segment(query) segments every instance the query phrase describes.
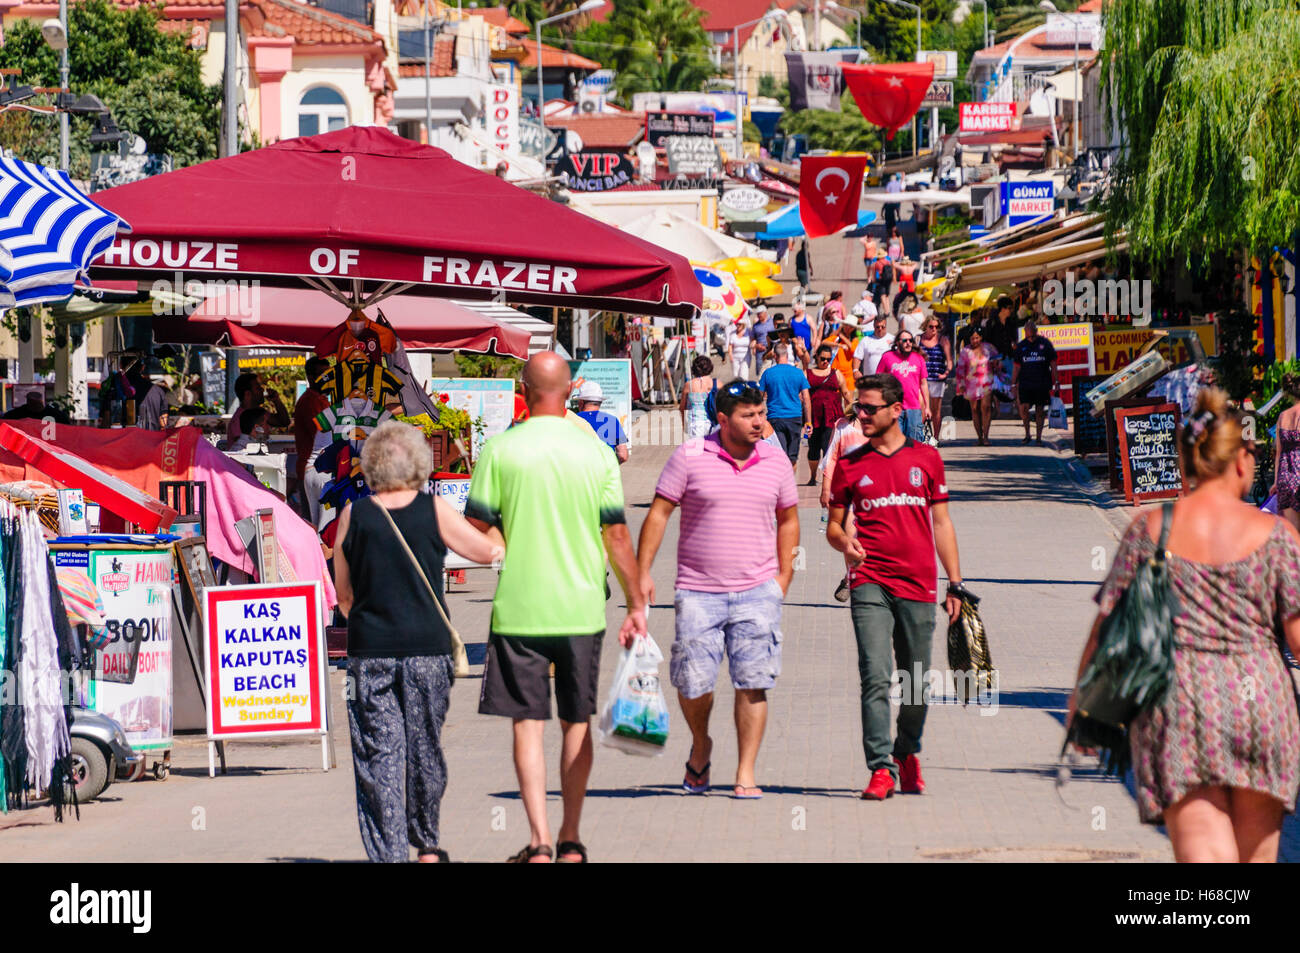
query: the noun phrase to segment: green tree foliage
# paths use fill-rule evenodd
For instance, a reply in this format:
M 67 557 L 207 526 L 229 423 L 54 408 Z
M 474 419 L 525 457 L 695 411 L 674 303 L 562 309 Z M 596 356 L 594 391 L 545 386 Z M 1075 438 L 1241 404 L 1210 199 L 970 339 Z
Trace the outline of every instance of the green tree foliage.
M 835 151 L 878 151 L 884 142 L 882 130 L 866 121 L 850 93 L 846 89 L 841 98 L 841 113 L 836 113 L 825 110 L 803 110 L 796 112 L 787 112 L 781 117 L 779 128 L 788 135 L 804 135 L 810 149 L 825 149 Z M 903 147 L 899 144 L 907 140 L 910 150 L 910 131 L 901 129 L 889 146 L 891 152 Z
M 1102 52 L 1102 83 L 1108 95 L 1108 110 L 1126 145 L 1105 205 L 1109 233 L 1125 230 L 1133 253 L 1155 263 L 1186 261 L 1247 248 L 1256 252 L 1290 241 L 1300 227 L 1300 156 L 1294 146 L 1300 133 L 1300 22 L 1293 0 L 1115 0 L 1107 6 L 1106 45 Z
M 69 44 L 70 88 L 75 96 L 92 92 L 109 107 L 118 126 L 145 139 L 150 152 L 170 154 L 177 168 L 215 157 L 220 114 L 220 88 L 202 83 L 200 53 L 188 48 L 184 35 L 158 30 L 159 11 L 146 6 L 121 11 L 104 0 L 87 0 L 69 5 Z M 35 21 L 24 20 L 7 27 L 0 51 L 0 67 L 22 68 L 21 81 L 33 86 L 58 86 L 58 55 L 47 46 Z M 26 159 L 40 161 L 58 157 L 58 118 L 11 111 L 0 116 L 0 144 Z M 89 177 L 93 118 L 71 117 L 71 174 L 79 179 Z
M 676 91 L 701 89 L 715 73 L 710 54 L 711 44 L 702 27 L 703 12 L 688 0 L 615 0 L 613 11 L 605 22 L 591 24 L 573 36 L 573 50 L 616 71 L 614 91 L 624 101 L 634 93 L 648 91 Z

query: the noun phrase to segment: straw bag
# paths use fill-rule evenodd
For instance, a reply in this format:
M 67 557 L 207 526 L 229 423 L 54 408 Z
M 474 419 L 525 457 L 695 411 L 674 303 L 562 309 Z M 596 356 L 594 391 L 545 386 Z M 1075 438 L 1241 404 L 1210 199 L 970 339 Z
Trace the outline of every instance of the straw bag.
M 452 649 L 451 654 L 455 677 L 461 678 L 469 676 L 469 665 L 467 651 L 464 643 L 449 618 L 421 565 L 399 530 L 387 509 L 376 500 L 375 504 L 388 522 L 398 540 L 426 587 L 450 635 Z

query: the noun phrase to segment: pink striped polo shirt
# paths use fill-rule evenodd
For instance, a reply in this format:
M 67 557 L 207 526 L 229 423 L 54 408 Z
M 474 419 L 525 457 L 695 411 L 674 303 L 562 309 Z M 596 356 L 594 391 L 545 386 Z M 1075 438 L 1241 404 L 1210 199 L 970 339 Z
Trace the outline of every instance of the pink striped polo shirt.
M 798 498 L 792 469 L 784 452 L 760 441 L 741 465 L 722 446 L 716 433 L 697 441 L 688 441 L 673 453 L 660 476 L 655 494 L 681 507 L 681 520 L 677 556 L 676 588 L 707 592 L 732 592 L 753 588 L 778 575 L 775 517 L 776 510 L 797 506 Z

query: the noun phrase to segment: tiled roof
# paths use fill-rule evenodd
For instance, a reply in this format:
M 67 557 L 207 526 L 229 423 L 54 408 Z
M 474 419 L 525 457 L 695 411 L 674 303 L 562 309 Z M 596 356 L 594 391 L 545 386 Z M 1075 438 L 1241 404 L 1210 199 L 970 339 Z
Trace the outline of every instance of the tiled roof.
M 577 133 L 586 148 L 623 149 L 628 148 L 643 136 L 645 129 L 645 113 L 630 113 L 622 115 L 599 114 L 595 115 L 546 119 L 549 127 L 563 127 Z
M 372 29 L 342 16 L 292 0 L 251 0 L 261 10 L 265 19 L 263 23 L 250 29 L 250 35 L 277 36 L 291 36 L 302 45 L 367 44 L 382 42 L 382 37 Z
M 194 49 L 205 49 L 207 45 L 210 26 L 213 21 L 204 19 L 177 19 L 173 20 L 159 21 L 158 28 L 163 32 L 183 34 L 189 37 L 189 46 Z
M 790 10 L 800 5 L 799 0 L 693 0 L 693 5 L 704 11 L 702 25 L 706 32 L 729 32 L 737 25 L 762 18 L 770 9 Z M 758 25 L 752 24 L 737 31 L 742 48 Z M 729 34 L 722 46 L 728 51 L 731 47 L 731 38 Z
M 456 76 L 455 49 L 456 39 L 454 35 L 440 35 L 435 37 L 431 57 L 431 69 L 429 74 L 432 78 Z M 425 65 L 422 61 L 399 63 L 398 71 L 401 78 L 420 77 L 425 76 Z
M 1049 45 L 1044 42 L 1044 34 L 1040 34 L 1018 44 L 1013 55 L 1018 59 L 1053 61 L 1066 59 L 1073 60 L 1074 54 L 1073 44 L 1062 45 L 1056 44 Z M 971 62 L 999 62 L 1016 39 L 1012 39 L 975 52 Z M 1080 65 L 1086 64 L 1096 57 L 1097 53 L 1089 47 L 1081 46 L 1079 50 Z
M 546 69 L 553 68 L 566 68 L 596 70 L 601 68 L 601 64 L 576 54 L 547 45 L 542 43 L 542 67 Z M 535 40 L 521 36 L 518 41 L 527 54 L 524 60 L 520 63 L 521 68 L 536 68 L 537 64 L 536 51 L 537 45 Z
M 524 23 L 511 15 L 506 7 L 499 6 L 467 11 L 472 16 L 479 16 L 485 19 L 490 25 L 504 29 L 508 34 L 526 34 L 530 32 L 530 28 Z

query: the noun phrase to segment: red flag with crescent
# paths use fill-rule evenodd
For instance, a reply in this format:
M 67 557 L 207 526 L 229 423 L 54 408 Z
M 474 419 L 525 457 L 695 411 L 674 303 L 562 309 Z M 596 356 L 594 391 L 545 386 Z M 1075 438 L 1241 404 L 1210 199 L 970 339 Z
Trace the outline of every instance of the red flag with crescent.
M 897 130 L 910 121 L 919 109 L 933 80 L 935 67 L 933 62 L 892 64 L 841 64 L 845 81 L 864 117 L 869 122 L 886 129 L 886 140 L 892 140 Z
M 866 155 L 804 156 L 800 163 L 800 189 L 799 212 L 802 225 L 809 239 L 836 233 L 842 229 L 857 225 L 862 183 L 867 159 Z

